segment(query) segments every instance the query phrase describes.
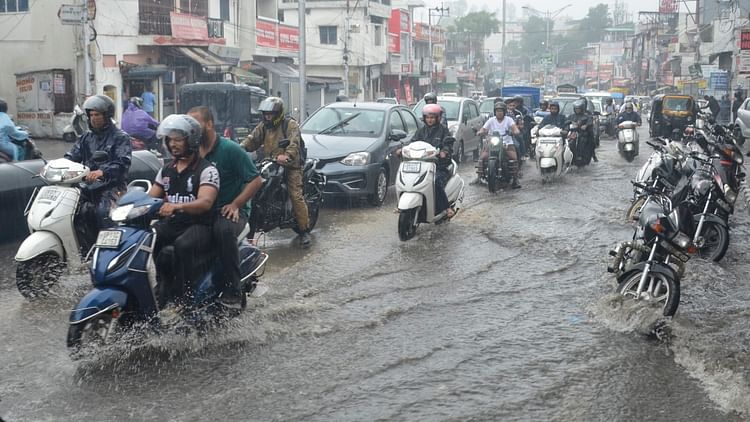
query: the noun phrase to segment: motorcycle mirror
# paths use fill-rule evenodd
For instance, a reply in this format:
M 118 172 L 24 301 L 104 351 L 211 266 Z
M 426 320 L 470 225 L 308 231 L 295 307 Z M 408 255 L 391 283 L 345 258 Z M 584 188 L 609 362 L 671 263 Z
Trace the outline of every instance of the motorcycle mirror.
M 281 139 L 283 140 L 279 141 L 278 146 L 280 148 L 286 149 L 290 144 L 291 143 L 289 139 Z
M 394 129 L 391 133 L 390 135 L 390 139 L 394 141 L 399 141 L 407 137 L 407 133 L 402 130 L 398 129 Z
M 109 154 L 107 152 L 103 151 L 95 151 L 93 155 L 93 161 L 99 164 L 105 163 L 107 162 L 109 158 Z

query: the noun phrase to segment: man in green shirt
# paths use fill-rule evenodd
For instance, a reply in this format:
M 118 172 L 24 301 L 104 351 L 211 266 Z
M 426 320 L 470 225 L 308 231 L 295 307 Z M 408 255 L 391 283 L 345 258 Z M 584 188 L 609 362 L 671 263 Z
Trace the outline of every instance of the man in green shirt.
M 243 293 L 240 287 L 239 254 L 237 243 L 237 237 L 243 229 L 249 216 L 248 202 L 262 186 L 262 180 L 254 163 L 238 144 L 218 136 L 215 131 L 213 116 L 209 108 L 204 106 L 191 108 L 188 114 L 199 122 L 204 130 L 200 147 L 200 155 L 216 167 L 222 182 L 215 204 L 218 211 L 213 221 L 212 235 L 225 275 L 219 301 L 227 307 L 237 308 L 241 307 Z

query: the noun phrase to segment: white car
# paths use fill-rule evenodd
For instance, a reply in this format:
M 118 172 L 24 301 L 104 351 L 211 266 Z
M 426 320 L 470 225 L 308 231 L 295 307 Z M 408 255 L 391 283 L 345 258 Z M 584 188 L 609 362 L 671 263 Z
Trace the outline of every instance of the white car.
M 743 103 L 737 111 L 737 117 L 735 122 L 739 133 L 738 142 L 741 146 L 747 138 L 750 138 L 750 97 L 743 102 Z
M 438 96 L 438 105 L 442 106 L 445 111 L 448 128 L 456 141 L 453 148 L 454 152 L 454 158 L 457 162 L 461 162 L 465 159 L 467 152 L 471 153 L 473 158 L 477 159 L 480 151 L 481 145 L 480 137 L 476 134 L 482 127 L 486 120 L 480 113 L 478 103 L 471 98 L 451 96 Z M 419 119 L 422 115 L 422 109 L 425 104 L 423 99 L 412 108 Z

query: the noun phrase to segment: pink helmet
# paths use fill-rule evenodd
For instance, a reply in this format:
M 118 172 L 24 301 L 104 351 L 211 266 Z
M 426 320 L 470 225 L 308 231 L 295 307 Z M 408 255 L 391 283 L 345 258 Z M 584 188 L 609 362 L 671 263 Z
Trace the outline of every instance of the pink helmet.
M 425 105 L 422 111 L 423 117 L 427 117 L 429 115 L 434 115 L 434 116 L 439 118 L 442 113 L 442 109 L 439 105 L 435 104 L 428 104 L 426 105 Z

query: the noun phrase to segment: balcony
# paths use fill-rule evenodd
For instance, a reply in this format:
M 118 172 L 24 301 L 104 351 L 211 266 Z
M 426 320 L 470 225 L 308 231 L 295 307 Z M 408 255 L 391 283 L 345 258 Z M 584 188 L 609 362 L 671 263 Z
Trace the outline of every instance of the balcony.
M 171 18 L 169 13 L 145 13 L 141 12 L 139 15 L 139 35 L 153 35 L 172 36 L 172 25 Z M 204 22 L 207 26 L 208 38 L 224 38 L 224 21 L 220 19 L 207 18 L 193 15 L 192 19 Z

